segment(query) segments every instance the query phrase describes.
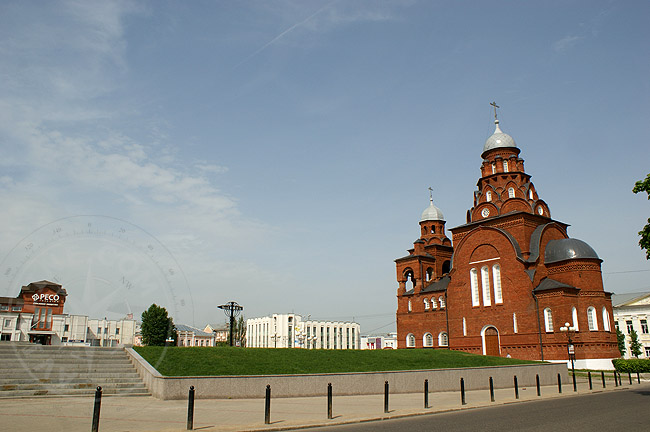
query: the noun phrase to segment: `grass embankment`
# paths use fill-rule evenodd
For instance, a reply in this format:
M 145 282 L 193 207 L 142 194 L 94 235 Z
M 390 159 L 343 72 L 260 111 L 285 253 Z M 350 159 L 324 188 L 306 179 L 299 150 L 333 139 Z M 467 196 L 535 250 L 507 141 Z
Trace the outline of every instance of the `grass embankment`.
M 443 350 L 323 350 L 210 347 L 135 347 L 136 351 L 163 375 L 169 376 L 251 375 L 356 372 L 475 367 L 535 363 L 530 361 L 475 355 L 462 352 Z

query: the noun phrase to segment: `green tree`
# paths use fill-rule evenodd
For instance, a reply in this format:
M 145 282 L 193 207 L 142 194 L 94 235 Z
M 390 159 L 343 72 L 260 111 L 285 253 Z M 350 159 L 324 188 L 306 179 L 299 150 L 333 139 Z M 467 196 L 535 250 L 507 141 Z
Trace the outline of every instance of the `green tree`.
M 624 357 L 626 352 L 625 343 L 625 336 L 618 328 L 616 329 L 618 348 L 621 357 Z
M 142 313 L 142 320 L 141 331 L 143 344 L 149 346 L 165 346 L 168 339 L 173 340 L 173 345 L 176 345 L 177 339 L 177 332 L 172 318 L 168 316 L 167 310 L 163 307 L 153 304 L 148 309 Z
M 631 330 L 630 335 L 630 350 L 632 355 L 637 358 L 641 355 L 642 351 L 641 352 L 642 344 L 639 342 L 637 332 L 633 330 Z
M 233 328 L 233 342 L 234 340 L 233 346 L 239 346 L 244 347 L 246 342 L 246 324 L 243 316 L 241 316 L 235 320 Z M 230 330 L 228 336 L 228 345 L 230 345 Z
M 641 231 L 637 232 L 641 238 L 639 241 L 639 246 L 646 251 L 646 259 L 650 260 L 650 218 L 648 218 L 648 222 Z M 633 191 L 635 194 L 639 192 L 646 192 L 650 201 L 650 174 L 648 174 L 644 180 L 636 182 Z

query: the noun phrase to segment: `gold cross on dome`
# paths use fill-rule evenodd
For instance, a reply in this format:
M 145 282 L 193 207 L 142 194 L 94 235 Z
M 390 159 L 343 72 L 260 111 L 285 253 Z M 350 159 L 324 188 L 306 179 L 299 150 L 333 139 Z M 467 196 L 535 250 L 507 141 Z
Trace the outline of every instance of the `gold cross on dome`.
M 495 120 L 497 120 L 497 108 L 500 108 L 496 103 L 494 100 L 493 102 L 489 104 L 494 107 L 494 112 Z

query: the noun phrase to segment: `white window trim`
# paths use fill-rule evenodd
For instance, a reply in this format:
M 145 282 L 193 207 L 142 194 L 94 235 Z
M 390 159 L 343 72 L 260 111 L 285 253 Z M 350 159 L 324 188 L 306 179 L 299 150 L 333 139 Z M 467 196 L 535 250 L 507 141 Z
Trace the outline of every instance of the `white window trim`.
M 553 328 L 552 310 L 549 308 L 545 308 L 544 311 L 544 316 L 545 330 L 547 333 L 551 333 L 554 331 Z
M 471 290 L 472 306 L 475 307 L 480 306 L 480 298 L 478 288 L 478 274 L 476 269 L 472 268 L 470 271 Z
M 597 315 L 596 312 L 595 307 L 591 306 L 587 309 L 588 322 L 589 324 L 589 331 L 598 331 Z
M 406 338 L 406 344 L 407 348 L 414 348 L 415 346 L 415 336 L 411 333 L 409 333 Z
M 433 337 L 431 333 L 428 332 L 424 334 L 423 339 L 423 346 L 426 347 L 433 347 L 433 341 L 434 341 Z M 427 341 L 427 337 L 428 335 L 431 339 L 431 341 L 429 344 Z
M 438 336 L 438 342 L 439 346 L 443 346 L 446 347 L 449 345 L 448 336 L 446 332 L 441 332 Z M 446 339 L 446 341 L 444 340 L 442 339 Z
M 481 268 L 481 279 L 482 285 L 483 305 L 485 306 L 491 306 L 490 284 L 489 269 L 486 265 Z
M 605 306 L 602 309 L 603 325 L 604 331 L 608 331 L 607 332 L 611 331 L 611 325 L 609 317 L 609 314 Z
M 425 310 L 429 310 L 429 303 L 427 298 L 424 298 L 423 300 L 424 304 L 424 308 Z
M 514 333 L 518 333 L 518 325 L 516 313 L 513 313 L 513 331 Z
M 431 299 L 431 308 L 433 309 L 437 309 L 437 303 L 435 298 L 433 296 Z
M 573 326 L 576 332 L 580 331 L 579 330 L 578 321 L 578 315 L 577 308 L 573 307 L 572 310 L 572 316 Z
M 503 302 L 502 290 L 500 270 L 500 265 L 495 263 L 492 267 L 493 275 L 493 284 L 494 288 L 495 304 L 502 304 Z
M 509 187 L 508 190 L 508 194 L 509 198 L 514 198 L 515 196 L 515 191 L 513 187 Z

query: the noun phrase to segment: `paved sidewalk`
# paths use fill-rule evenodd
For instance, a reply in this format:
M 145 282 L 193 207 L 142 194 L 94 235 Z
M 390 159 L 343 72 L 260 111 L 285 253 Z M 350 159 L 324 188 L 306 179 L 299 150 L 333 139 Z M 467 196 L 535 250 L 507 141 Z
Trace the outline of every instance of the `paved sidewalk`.
M 425 410 L 423 394 L 390 394 L 389 413 L 384 413 L 384 395 L 358 396 L 336 396 L 334 388 L 333 405 L 333 419 L 327 419 L 327 397 L 291 398 L 276 398 L 271 400 L 271 425 L 264 425 L 264 399 L 195 400 L 194 430 L 211 431 L 266 431 L 341 424 L 427 414 L 510 403 L 561 397 L 571 397 L 575 395 L 634 388 L 650 389 L 650 382 L 642 380 L 638 385 L 635 376 L 630 386 L 628 376 L 623 376 L 623 386 L 616 387 L 612 378 L 608 380 L 604 390 L 599 376 L 594 376 L 592 391 L 585 378 L 579 378 L 578 392 L 574 393 L 572 384 L 563 384 L 561 395 L 557 386 L 543 386 L 539 398 L 535 387 L 519 388 L 519 400 L 515 399 L 514 389 L 495 389 L 495 402 L 491 402 L 489 390 L 473 390 L 466 393 L 466 405 L 461 405 L 460 392 L 429 393 L 430 408 Z M 24 431 L 41 430 L 86 432 L 91 430 L 94 398 L 48 397 L 50 398 L 0 399 L 0 431 Z M 102 398 L 100 426 L 100 432 L 125 431 L 141 432 L 148 431 L 186 431 L 187 411 L 187 401 L 163 401 L 150 397 L 115 397 Z

